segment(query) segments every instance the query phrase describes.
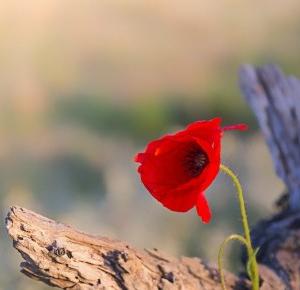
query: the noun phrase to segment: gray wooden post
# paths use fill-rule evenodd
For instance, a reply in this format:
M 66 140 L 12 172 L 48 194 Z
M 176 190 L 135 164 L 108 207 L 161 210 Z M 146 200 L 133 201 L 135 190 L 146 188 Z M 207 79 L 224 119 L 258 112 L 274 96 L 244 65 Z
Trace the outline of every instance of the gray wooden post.
M 267 65 L 262 67 L 256 68 L 250 65 L 244 65 L 241 69 L 239 74 L 240 78 L 240 87 L 248 102 L 256 116 L 271 153 L 276 172 L 286 185 L 289 195 L 289 207 L 291 211 L 300 210 L 300 81 L 296 78 L 292 76 L 285 76 L 277 66 L 273 65 Z

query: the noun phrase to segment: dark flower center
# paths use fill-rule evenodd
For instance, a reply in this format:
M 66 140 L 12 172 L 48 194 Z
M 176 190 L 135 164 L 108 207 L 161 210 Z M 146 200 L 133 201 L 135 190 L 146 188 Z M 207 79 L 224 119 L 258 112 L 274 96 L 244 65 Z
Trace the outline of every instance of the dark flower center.
M 194 143 L 188 150 L 185 156 L 184 157 L 184 166 L 187 172 L 190 177 L 195 177 L 199 175 L 201 173 L 208 163 L 208 157 L 206 153 L 198 146 Z

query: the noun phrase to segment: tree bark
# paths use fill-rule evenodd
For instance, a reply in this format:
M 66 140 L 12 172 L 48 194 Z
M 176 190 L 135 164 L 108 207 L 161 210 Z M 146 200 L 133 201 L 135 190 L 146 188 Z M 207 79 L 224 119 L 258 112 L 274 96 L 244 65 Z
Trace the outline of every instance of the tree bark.
M 21 264 L 21 271 L 30 277 L 59 288 L 66 289 L 193 289 L 217 290 L 221 289 L 219 273 L 216 269 L 197 258 L 180 257 L 179 259 L 167 256 L 156 249 L 143 251 L 135 249 L 123 242 L 101 237 L 96 237 L 82 233 L 68 226 L 46 218 L 26 209 L 14 206 L 10 210 L 6 219 L 6 224 L 8 232 L 13 241 L 13 245 L 21 254 L 24 260 Z M 300 177 L 300 81 L 293 77 L 286 77 L 276 66 L 265 66 L 258 69 L 248 65 L 241 68 L 240 75 L 240 87 L 256 116 L 272 155 L 276 172 L 286 185 L 287 193 L 281 201 L 281 211 L 269 219 L 258 224 L 252 231 L 252 237 L 255 247 L 259 247 L 258 257 L 262 290 L 300 289 L 300 211 Z M 226 281 L 228 289 L 251 289 L 250 282 L 244 277 L 226 273 Z

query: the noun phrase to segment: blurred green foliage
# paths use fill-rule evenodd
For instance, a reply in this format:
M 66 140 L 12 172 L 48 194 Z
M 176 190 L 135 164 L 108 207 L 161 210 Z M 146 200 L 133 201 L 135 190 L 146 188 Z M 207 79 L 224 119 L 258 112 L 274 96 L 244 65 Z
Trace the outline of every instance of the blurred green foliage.
M 129 105 L 123 104 L 117 104 L 107 101 L 110 98 L 94 98 L 86 96 L 76 97 L 71 97 L 58 99 L 53 112 L 53 120 L 59 123 L 63 122 L 77 126 L 81 126 L 85 128 L 102 134 L 113 135 L 121 137 L 133 138 L 136 142 L 141 143 L 157 137 L 166 132 L 173 126 L 182 127 L 194 121 L 212 118 L 218 116 L 222 117 L 224 124 L 240 122 L 246 123 L 253 128 L 257 128 L 255 120 L 250 110 L 242 100 L 237 97 L 237 93 L 222 87 L 218 89 L 212 89 L 207 95 L 204 101 L 197 101 L 193 99 L 178 95 L 159 98 L 145 99 L 141 102 L 135 102 Z

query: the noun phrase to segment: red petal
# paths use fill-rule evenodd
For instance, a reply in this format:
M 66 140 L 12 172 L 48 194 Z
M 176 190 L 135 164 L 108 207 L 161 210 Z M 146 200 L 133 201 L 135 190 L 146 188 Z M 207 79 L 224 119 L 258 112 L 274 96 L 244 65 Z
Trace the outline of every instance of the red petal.
M 197 199 L 197 192 L 198 194 L 197 188 L 191 189 L 193 188 L 189 188 L 184 190 L 180 189 L 171 190 L 171 191 L 167 193 L 161 198 L 160 202 L 167 208 L 173 211 L 180 212 L 185 212 L 191 209 L 195 206 Z
M 192 136 L 196 138 L 200 138 L 211 144 L 213 144 L 216 140 L 220 141 L 222 133 L 222 130 L 220 126 L 221 124 L 221 118 L 217 118 L 207 121 L 198 121 L 191 124 L 186 128 L 186 134 L 190 134 Z
M 220 127 L 221 122 L 221 118 L 218 117 L 207 121 L 198 121 L 194 122 L 189 125 L 188 125 L 186 129 L 189 130 L 199 129 L 204 130 L 209 130 Z
M 137 162 L 142 163 L 144 159 L 145 155 L 145 153 L 140 153 L 136 154 L 136 156 L 134 157 L 134 161 Z
M 248 125 L 244 124 L 235 124 L 237 125 L 226 126 L 221 129 L 224 131 L 232 130 L 236 130 L 243 131 L 248 130 Z
M 204 195 L 204 193 L 199 193 L 198 196 L 196 207 L 198 215 L 200 216 L 204 224 L 205 223 L 209 223 L 211 218 L 211 211 L 209 207 L 208 203 Z

